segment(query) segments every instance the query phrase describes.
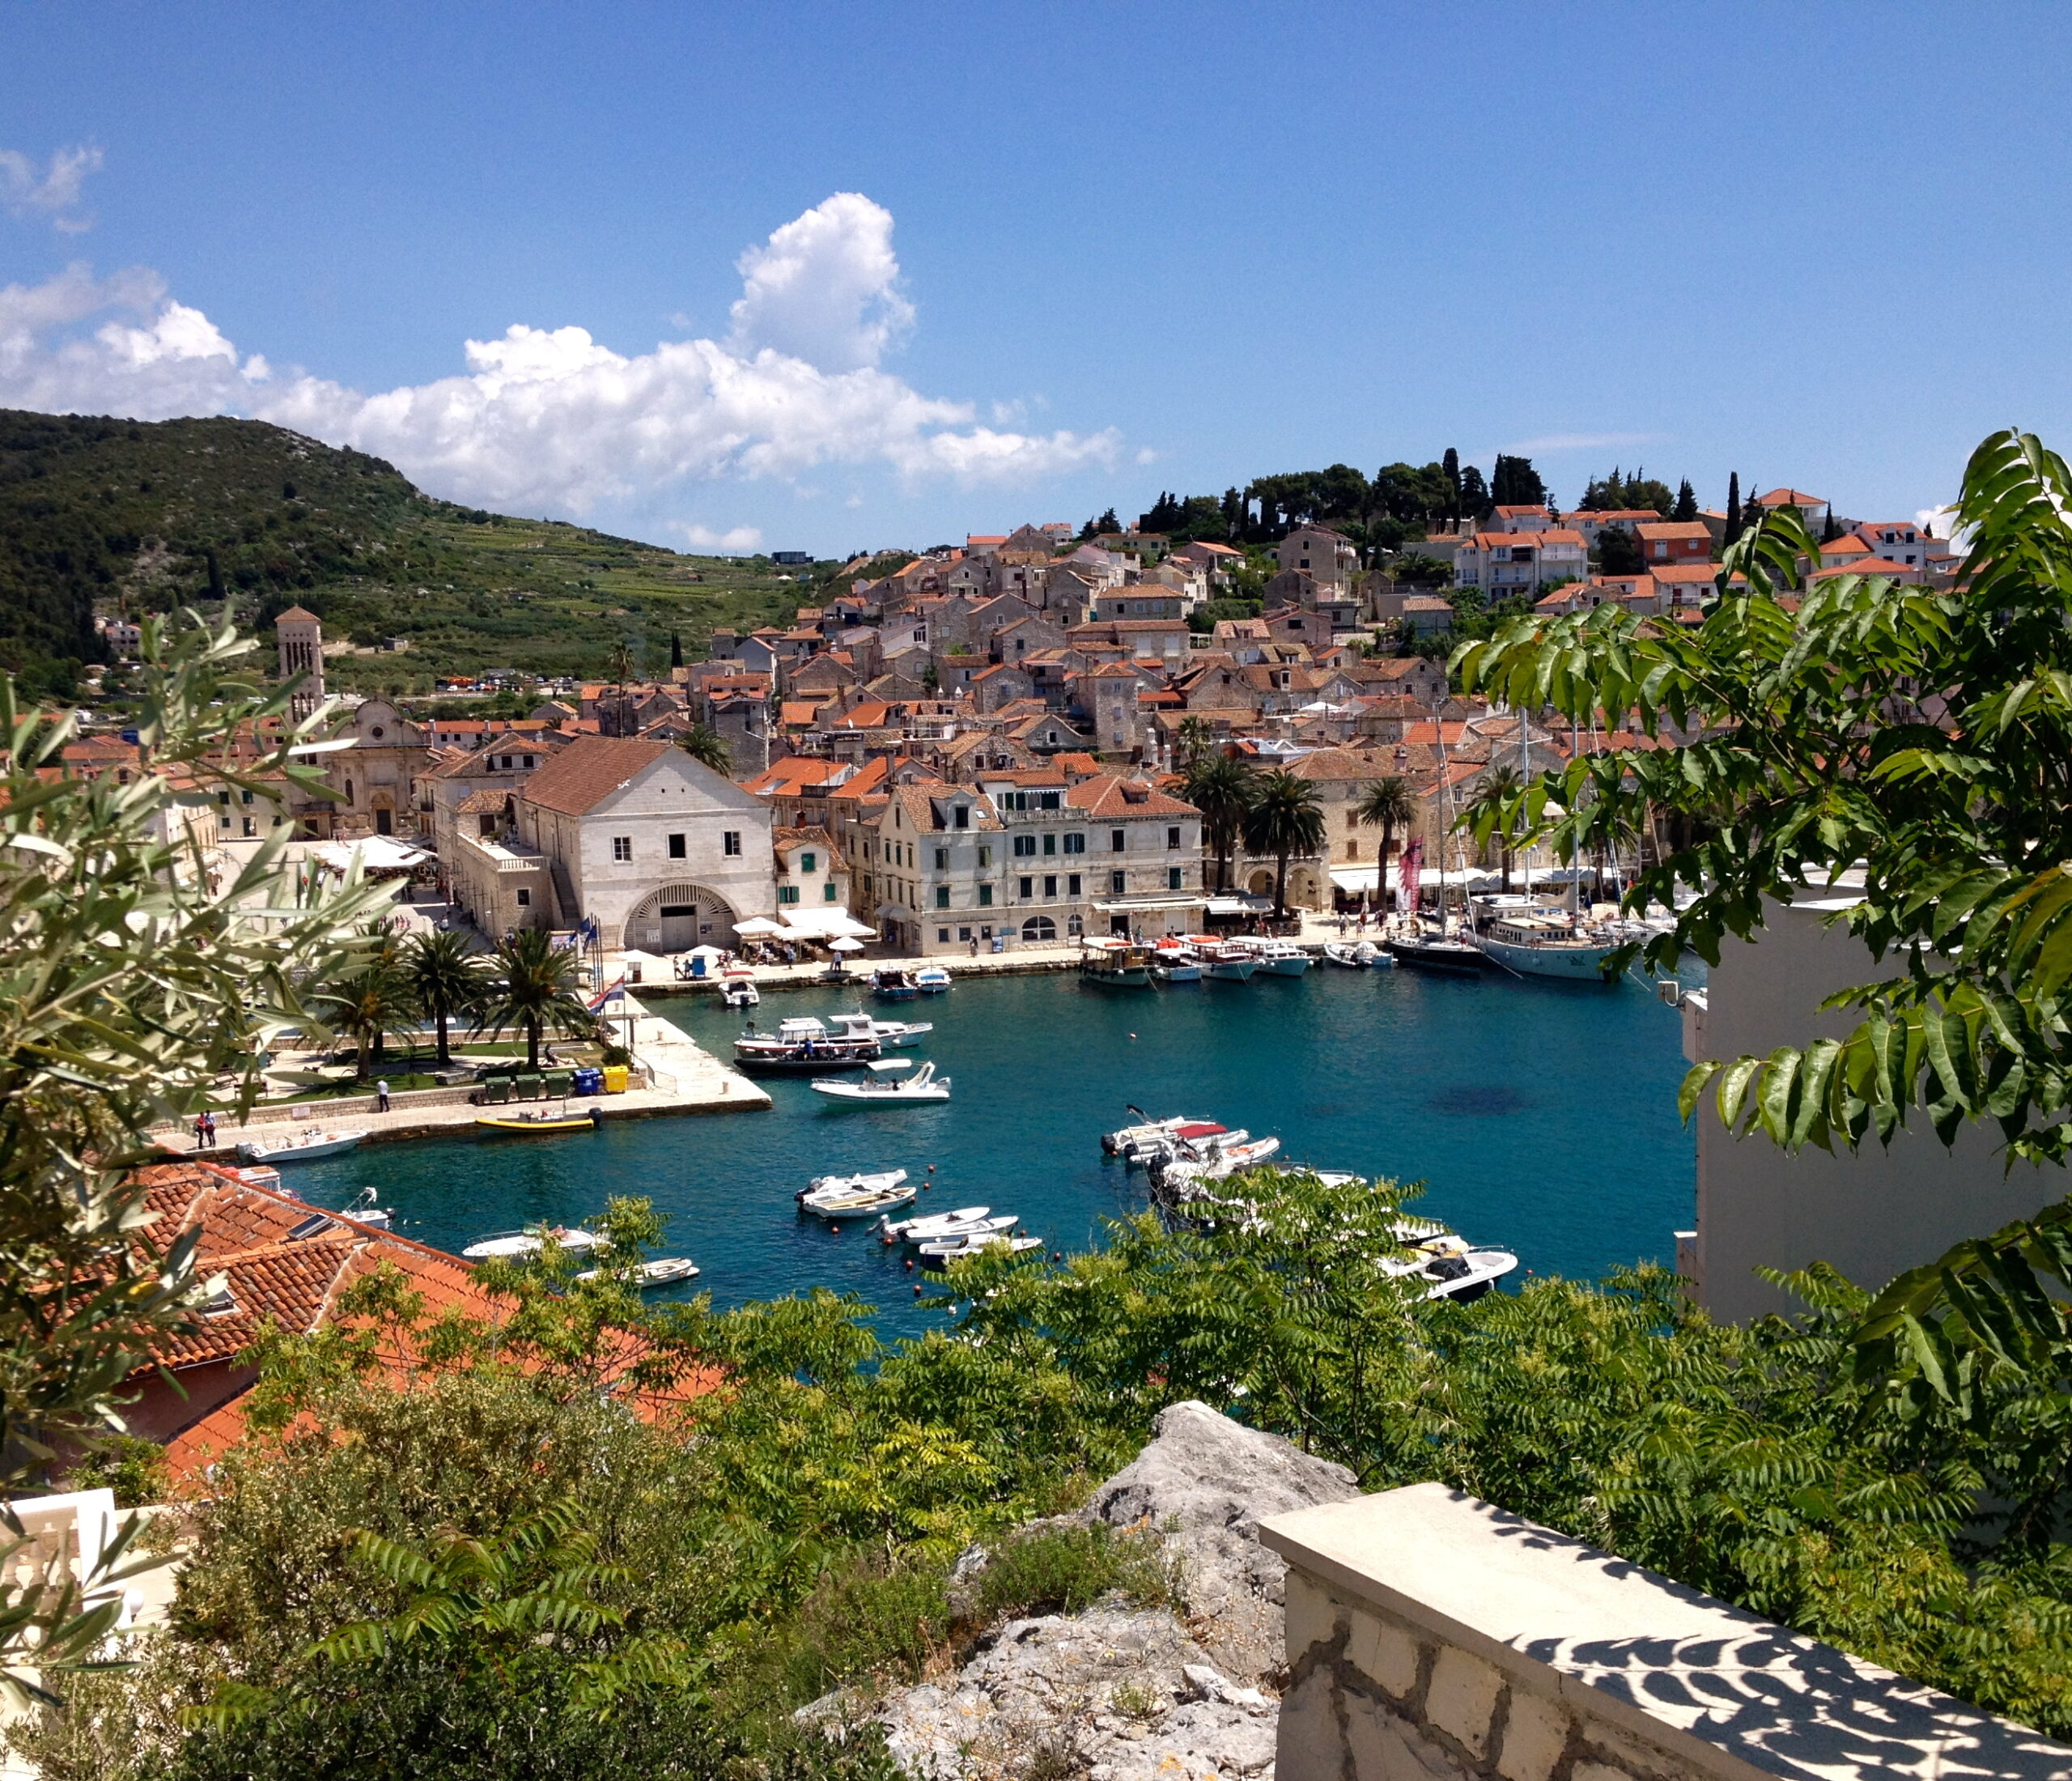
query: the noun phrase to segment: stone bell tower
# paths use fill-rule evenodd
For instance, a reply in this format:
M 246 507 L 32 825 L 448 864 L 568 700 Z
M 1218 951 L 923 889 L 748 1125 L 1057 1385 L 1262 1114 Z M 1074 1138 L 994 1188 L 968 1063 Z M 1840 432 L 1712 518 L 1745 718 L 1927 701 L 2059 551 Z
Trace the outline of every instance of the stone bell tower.
M 297 605 L 280 614 L 276 621 L 280 679 L 284 682 L 302 678 L 291 701 L 291 716 L 299 722 L 321 705 L 325 699 L 321 621 L 312 614 Z

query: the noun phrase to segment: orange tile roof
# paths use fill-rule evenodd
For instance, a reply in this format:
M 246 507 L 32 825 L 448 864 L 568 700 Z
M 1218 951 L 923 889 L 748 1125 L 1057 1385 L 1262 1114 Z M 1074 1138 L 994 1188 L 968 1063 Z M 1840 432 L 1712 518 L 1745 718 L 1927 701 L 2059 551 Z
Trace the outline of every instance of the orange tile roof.
M 671 751 L 672 745 L 665 742 L 588 736 L 579 738 L 537 771 L 525 784 L 522 794 L 527 802 L 565 814 L 584 815 L 650 765 Z
M 1199 815 L 1195 807 L 1156 790 L 1145 780 L 1127 780 L 1119 776 L 1105 775 L 1074 784 L 1066 793 L 1066 803 L 1094 817 Z

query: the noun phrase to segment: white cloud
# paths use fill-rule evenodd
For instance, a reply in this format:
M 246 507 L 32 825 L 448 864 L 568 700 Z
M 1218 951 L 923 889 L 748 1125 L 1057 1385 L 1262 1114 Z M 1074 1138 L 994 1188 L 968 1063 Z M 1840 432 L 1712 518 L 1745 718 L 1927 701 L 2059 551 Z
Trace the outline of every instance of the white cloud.
M 890 244 L 894 219 L 890 212 L 860 193 L 840 192 L 774 232 L 765 244 L 745 252 L 736 265 L 744 280 L 744 296 L 732 307 L 732 351 L 745 354 L 765 347 L 835 372 L 873 367 L 912 329 L 915 311 L 898 288 L 899 269 Z
M 694 548 L 714 550 L 724 554 L 743 554 L 754 552 L 762 542 L 762 533 L 753 526 L 738 526 L 720 533 L 700 524 L 679 522 L 676 528 Z
M 1604 432 L 1601 433 L 1565 433 L 1539 436 L 1497 448 L 1505 453 L 1526 456 L 1575 450 L 1592 450 L 1661 442 L 1666 436 L 1647 432 Z
M 202 311 L 170 300 L 155 274 L 134 270 L 100 282 L 77 265 L 39 286 L 0 287 L 0 405 L 153 419 L 190 414 L 245 414 L 384 457 L 434 492 L 476 505 L 583 514 L 604 502 L 650 499 L 685 482 L 733 478 L 795 479 L 828 462 L 887 466 L 908 483 L 945 478 L 966 486 L 1036 481 L 1117 460 L 1115 431 L 1034 433 L 978 423 L 974 404 L 925 396 L 874 362 L 912 323 L 890 248 L 890 215 L 856 194 L 839 194 L 781 228 L 740 261 L 745 283 L 730 339 L 665 341 L 643 355 L 622 355 L 579 326 L 510 325 L 499 338 L 464 342 L 465 373 L 371 394 L 240 351 Z
M 91 226 L 90 222 L 67 215 L 79 203 L 86 176 L 101 169 L 104 156 L 98 147 L 83 146 L 53 151 L 46 168 L 40 172 L 36 164 L 19 151 L 0 149 L 0 207 L 17 219 L 36 214 L 49 215 L 57 228 L 67 233 L 81 232 Z

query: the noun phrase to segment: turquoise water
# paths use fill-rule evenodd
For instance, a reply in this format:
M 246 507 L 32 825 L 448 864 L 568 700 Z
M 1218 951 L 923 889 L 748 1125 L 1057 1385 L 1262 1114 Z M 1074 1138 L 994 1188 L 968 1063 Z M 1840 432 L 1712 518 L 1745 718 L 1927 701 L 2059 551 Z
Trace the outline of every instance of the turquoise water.
M 704 1270 L 696 1284 L 723 1306 L 827 1285 L 882 1306 L 893 1334 L 921 1326 L 903 1250 L 885 1250 L 856 1221 L 838 1231 L 796 1214 L 792 1194 L 813 1175 L 902 1167 L 933 1182 L 916 1210 L 988 1203 L 1059 1250 L 1097 1243 L 1102 1219 L 1144 1207 L 1144 1177 L 1102 1158 L 1098 1134 L 1131 1121 L 1126 1102 L 1163 1114 L 1204 1115 L 1283 1138 L 1285 1158 L 1427 1183 L 1422 1208 L 1476 1240 L 1515 1250 L 1525 1270 L 1586 1277 L 1640 1258 L 1673 1259 L 1673 1231 L 1693 1218 L 1694 1145 L 1675 1117 L 1679 1018 L 1634 981 L 1607 989 L 1318 967 L 1304 977 L 1138 990 L 1100 989 L 1065 975 L 966 982 L 950 993 L 879 1010 L 936 1026 L 920 1050 L 954 1082 L 949 1104 L 861 1112 L 835 1110 L 797 1078 L 769 1082 L 775 1107 L 765 1113 L 611 1122 L 600 1133 L 544 1139 L 451 1138 L 379 1146 L 293 1171 L 291 1185 L 319 1205 L 342 1206 L 365 1184 L 397 1210 L 403 1234 L 447 1250 L 523 1222 L 581 1220 L 611 1194 L 644 1194 L 673 1218 L 666 1252 L 691 1254 Z M 741 1019 L 707 999 L 657 999 L 653 1005 L 709 1050 L 727 1056 Z M 781 1016 L 857 1006 L 854 992 L 772 993 L 757 1012 L 766 1031 Z

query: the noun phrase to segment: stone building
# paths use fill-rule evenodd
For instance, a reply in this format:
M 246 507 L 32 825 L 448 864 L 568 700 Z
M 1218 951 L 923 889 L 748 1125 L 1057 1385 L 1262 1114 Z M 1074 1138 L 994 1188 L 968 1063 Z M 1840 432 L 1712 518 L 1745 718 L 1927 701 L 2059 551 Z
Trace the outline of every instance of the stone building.
M 278 677 L 283 683 L 301 680 L 291 699 L 290 713 L 297 722 L 316 710 L 325 701 L 321 626 L 317 616 L 297 605 L 280 614 L 275 621 L 278 656 Z

